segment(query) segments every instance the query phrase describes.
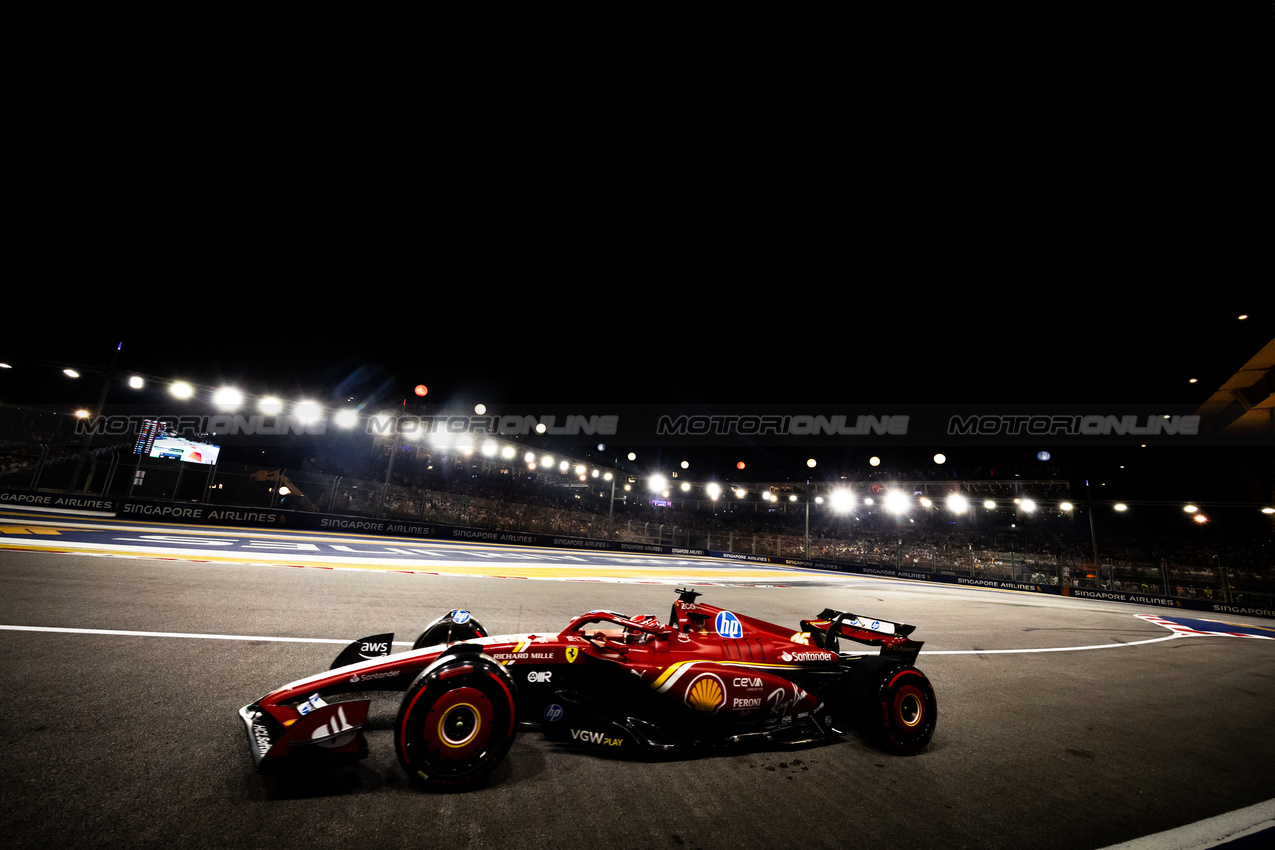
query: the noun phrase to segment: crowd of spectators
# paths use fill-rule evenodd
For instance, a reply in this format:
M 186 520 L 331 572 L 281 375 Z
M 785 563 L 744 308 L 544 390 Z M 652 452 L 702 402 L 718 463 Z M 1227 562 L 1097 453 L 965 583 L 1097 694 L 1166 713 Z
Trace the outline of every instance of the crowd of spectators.
M 849 514 L 837 514 L 827 505 L 736 499 L 728 495 L 714 501 L 699 492 L 656 500 L 639 488 L 626 491 L 624 475 L 614 488 L 610 483 L 465 456 L 414 451 L 397 456 L 391 469 L 384 457 L 318 456 L 285 473 L 223 465 L 217 471 L 219 502 L 259 505 L 267 497 L 274 506 L 342 514 L 398 517 L 440 524 L 596 538 L 621 539 L 763 554 L 1048 583 L 1088 581 L 1092 586 L 1209 598 L 1225 569 L 1232 584 L 1272 589 L 1275 548 L 1267 526 L 1265 536 L 1207 536 L 1193 528 L 1174 536 L 1157 530 L 1109 532 L 1108 523 L 1092 532 L 1087 521 L 1051 508 L 1029 518 L 975 513 L 956 521 L 942 511 L 915 511 L 903 519 L 863 505 Z M 0 486 L 22 487 L 40 458 L 29 451 L 0 452 Z M 1016 486 L 1010 482 L 963 482 L 969 497 L 1005 496 Z M 1056 501 L 1067 496 L 1066 480 L 1037 485 L 1033 496 Z M 283 501 L 275 492 L 285 481 L 290 495 Z

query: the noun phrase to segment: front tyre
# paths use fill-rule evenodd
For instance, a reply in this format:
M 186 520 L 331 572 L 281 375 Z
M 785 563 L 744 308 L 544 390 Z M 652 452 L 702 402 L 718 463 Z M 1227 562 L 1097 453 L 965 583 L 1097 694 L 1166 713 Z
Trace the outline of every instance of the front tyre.
M 865 737 L 886 751 L 901 755 L 911 755 L 921 752 L 929 743 L 935 730 L 937 718 L 937 705 L 934 691 L 929 681 L 919 669 L 884 658 L 872 658 L 861 662 L 852 674 L 851 681 L 859 707 L 856 726 Z
M 486 656 L 474 654 L 446 654 L 421 673 L 405 693 L 396 722 L 396 749 L 400 763 L 412 780 L 431 790 L 466 790 L 484 784 L 508 752 L 515 736 L 514 684 L 504 669 Z

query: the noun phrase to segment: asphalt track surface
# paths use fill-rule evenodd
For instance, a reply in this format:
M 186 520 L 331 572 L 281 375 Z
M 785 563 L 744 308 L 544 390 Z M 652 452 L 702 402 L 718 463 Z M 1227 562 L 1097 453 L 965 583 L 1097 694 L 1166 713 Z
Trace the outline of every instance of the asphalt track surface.
M 0 515 L 0 667 L 8 748 L 0 791 L 0 833 L 8 847 L 465 847 L 712 848 L 831 847 L 1065 848 L 1218 846 L 1218 840 L 1266 829 L 1228 846 L 1258 846 L 1271 838 L 1275 771 L 1275 622 L 1258 618 L 1215 617 L 1118 604 L 678 558 L 642 558 L 351 536 L 176 527 L 7 511 Z M 805 749 L 746 750 L 690 760 L 655 763 L 609 759 L 522 734 L 486 789 L 462 794 L 427 794 L 410 786 L 392 751 L 395 694 L 373 700 L 368 758 L 352 769 L 283 780 L 255 775 L 237 709 L 275 687 L 327 668 L 345 642 L 391 630 L 404 650 L 427 622 L 451 608 L 470 609 L 493 634 L 557 630 L 574 615 L 595 608 L 664 615 L 682 583 L 694 583 L 709 602 L 793 626 L 826 607 L 913 623 L 925 645 L 918 662 L 938 692 L 939 728 L 927 751 L 912 758 L 889 757 L 854 738 Z

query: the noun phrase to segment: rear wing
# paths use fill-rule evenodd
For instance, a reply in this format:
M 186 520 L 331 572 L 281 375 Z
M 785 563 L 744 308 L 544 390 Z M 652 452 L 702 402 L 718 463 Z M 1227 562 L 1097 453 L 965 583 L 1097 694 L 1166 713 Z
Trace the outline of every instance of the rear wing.
M 801 621 L 802 631 L 809 632 L 813 643 L 820 648 L 834 652 L 841 652 L 841 638 L 865 645 L 880 647 L 880 654 L 913 665 L 924 642 L 911 640 L 908 636 L 915 630 L 915 626 L 826 608 L 816 619 Z

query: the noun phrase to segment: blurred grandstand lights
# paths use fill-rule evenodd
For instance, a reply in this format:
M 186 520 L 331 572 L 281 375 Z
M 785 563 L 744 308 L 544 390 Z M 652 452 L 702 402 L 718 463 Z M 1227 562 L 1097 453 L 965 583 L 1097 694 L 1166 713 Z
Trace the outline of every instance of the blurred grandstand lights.
M 547 430 L 547 426 L 543 423 L 538 423 L 535 428 L 536 434 L 544 434 Z
M 715 482 L 710 482 L 705 488 L 707 494 L 711 500 L 716 501 L 720 496 L 722 492 L 722 488 Z
M 1265 507 L 1261 509 L 1262 513 L 1270 515 L 1271 514 L 1275 514 L 1275 508 L 1269 507 Z
M 261 413 L 268 415 L 276 415 L 282 411 L 283 405 L 281 400 L 276 397 L 268 396 L 263 398 L 259 401 L 258 408 Z
M 648 486 L 651 491 L 663 491 L 667 486 L 667 479 L 661 475 L 657 474 L 651 476 L 648 481 Z
M 792 502 L 796 502 L 798 497 L 794 494 L 793 494 L 789 496 L 789 501 Z
M 1121 503 L 1117 503 L 1113 508 L 1118 512 L 1124 512 L 1128 510 L 1127 505 Z
M 586 467 L 581 464 L 577 464 L 574 469 L 575 473 L 578 475 L 583 475 L 586 471 Z
M 881 462 L 879 457 L 874 456 L 869 459 L 869 464 L 874 467 L 879 466 Z
M 887 511 L 896 515 L 904 514 L 910 507 L 910 503 L 906 495 L 899 491 L 889 491 L 886 496 L 885 506 Z
M 179 381 L 172 384 L 169 389 L 170 393 L 175 397 L 181 399 L 188 399 L 192 397 L 194 391 L 192 386 L 188 383 Z
M 316 402 L 310 401 L 301 401 L 294 408 L 294 415 L 298 421 L 304 424 L 308 424 L 318 421 L 321 417 L 322 413 L 322 409 Z
M 689 462 L 687 461 L 682 461 L 680 465 L 681 469 L 688 469 L 689 467 Z
M 475 405 L 474 410 L 475 414 L 481 416 L 486 413 L 486 409 L 485 405 L 480 403 L 480 404 Z
M 945 499 L 945 504 L 948 510 L 955 514 L 962 514 L 966 513 L 969 507 L 968 501 L 961 493 L 951 493 Z
M 1193 521 L 1199 524 L 1203 524 L 1208 521 L 1206 516 L 1202 514 L 1198 514 L 1193 517 Z
M 934 455 L 933 459 L 935 463 L 940 465 L 946 463 L 946 457 L 943 453 L 938 453 Z
M 533 452 L 529 451 L 524 454 L 524 462 L 531 463 L 535 461 L 535 457 Z
M 487 440 L 482 444 L 481 451 L 482 455 L 486 457 L 494 457 L 497 453 L 498 447 L 494 440 Z
M 737 498 L 742 499 L 747 496 L 747 490 L 744 488 L 736 488 L 734 492 Z
M 597 446 L 597 451 L 602 452 L 606 450 L 605 444 L 601 443 L 600 442 Z
M 358 424 L 358 414 L 356 410 L 345 409 L 338 412 L 335 417 L 335 423 L 338 427 L 345 428 L 351 428 Z
M 928 508 L 932 507 L 933 505 L 932 501 L 927 497 L 923 497 L 920 499 L 920 503 L 923 507 Z
M 81 419 L 87 419 L 90 415 L 89 411 L 84 409 L 79 409 L 74 412 L 74 416 Z
M 839 513 L 846 513 L 853 509 L 855 505 L 855 498 L 852 492 L 848 490 L 840 489 L 834 491 L 831 495 L 831 503 L 833 510 Z
M 1187 505 L 1183 507 L 1184 511 L 1188 513 L 1195 513 L 1198 511 L 1198 507 L 1194 505 Z
M 128 386 L 133 389 L 140 389 L 144 386 L 145 382 L 142 377 L 134 375 L 129 378 L 128 382 Z
M 75 370 L 71 368 L 66 368 L 62 370 L 65 375 L 72 378 L 79 378 L 80 374 Z
M 810 468 L 815 468 L 817 465 L 817 461 L 813 458 L 811 458 L 806 461 L 806 465 Z
M 627 458 L 630 462 L 636 460 L 636 454 L 632 452 L 628 453 Z
M 1059 505 L 1060 509 L 1066 512 L 1072 511 L 1074 508 L 1073 504 L 1069 502 L 1064 502 Z
M 224 387 L 215 391 L 213 398 L 214 404 L 219 408 L 223 410 L 235 410 L 243 403 L 243 393 L 236 389 L 231 387 Z
M 992 500 L 984 500 L 983 504 L 983 508 L 991 510 L 996 508 L 996 503 Z
M 603 475 L 603 480 L 608 481 L 612 481 L 614 476 L 611 472 L 608 472 Z
M 1023 511 L 1030 513 L 1036 511 L 1036 503 L 1030 499 L 1023 499 L 1020 506 Z
M 691 484 L 688 482 L 681 482 L 680 488 L 682 492 L 689 492 L 691 488 Z
M 560 473 L 565 474 L 570 470 L 570 462 L 564 460 L 559 463 L 559 469 Z
M 512 446 L 507 445 L 501 449 L 500 454 L 503 459 L 510 460 L 514 458 L 517 450 Z

